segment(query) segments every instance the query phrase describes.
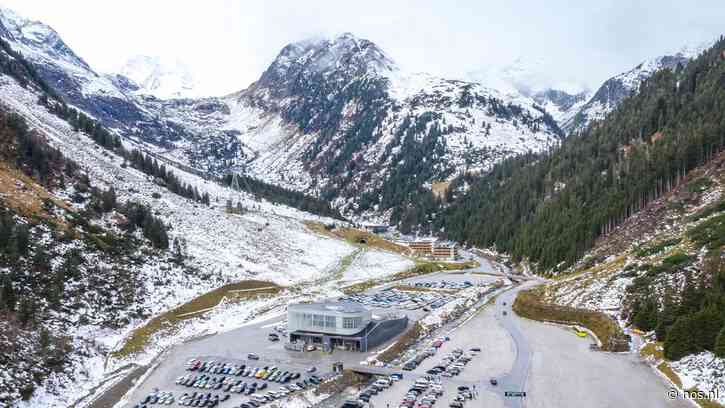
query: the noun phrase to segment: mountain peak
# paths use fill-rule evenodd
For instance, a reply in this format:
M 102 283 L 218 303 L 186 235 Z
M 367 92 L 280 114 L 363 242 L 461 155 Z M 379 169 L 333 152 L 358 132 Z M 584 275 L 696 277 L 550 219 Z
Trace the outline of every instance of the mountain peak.
M 162 99 L 180 98 L 197 96 L 197 87 L 193 76 L 189 67 L 180 60 L 168 61 L 157 56 L 137 55 L 128 59 L 118 73 L 133 81 L 138 87 L 137 93 L 152 95 Z
M 10 42 L 12 46 L 25 54 L 29 52 L 37 51 L 45 54 L 53 58 L 64 60 L 74 65 L 78 65 L 84 69 L 90 70 L 88 64 L 75 54 L 63 41 L 58 33 L 51 27 L 41 22 L 29 19 L 8 8 L 0 7 L 0 36 Z
M 263 77 L 271 75 L 278 76 L 285 75 L 291 70 L 302 69 L 317 73 L 323 73 L 335 70 L 352 70 L 358 72 L 375 72 L 380 74 L 398 69 L 393 60 L 374 43 L 368 40 L 357 37 L 351 33 L 347 32 L 332 38 L 324 38 L 316 37 L 289 44 L 282 49 Z

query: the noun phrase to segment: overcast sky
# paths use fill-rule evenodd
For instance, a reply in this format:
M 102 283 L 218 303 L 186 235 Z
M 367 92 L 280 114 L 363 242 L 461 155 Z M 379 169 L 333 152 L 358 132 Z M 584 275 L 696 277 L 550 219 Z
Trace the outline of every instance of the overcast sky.
M 316 35 L 331 35 L 348 31 L 377 43 L 404 69 L 453 77 L 510 63 L 519 57 L 552 84 L 580 85 L 596 89 L 604 79 L 628 69 L 647 58 L 712 39 L 725 32 L 725 3 L 721 0 L 691 2 L 653 0 L 627 1 L 483 1 L 367 0 L 363 1 L 289 0 L 232 1 L 218 0 L 190 1 L 161 1 L 145 0 L 103 1 L 1 0 L 2 4 L 29 18 L 40 20 L 52 26 L 75 51 L 98 71 L 115 71 L 129 57 L 140 54 L 158 56 L 170 60 L 177 58 L 188 64 L 199 82 L 212 93 L 220 94 L 240 90 L 256 79 L 285 44 Z

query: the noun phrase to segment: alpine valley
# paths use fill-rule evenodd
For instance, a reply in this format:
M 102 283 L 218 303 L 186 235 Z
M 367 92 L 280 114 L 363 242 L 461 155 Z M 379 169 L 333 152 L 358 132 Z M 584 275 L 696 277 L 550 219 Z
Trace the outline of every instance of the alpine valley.
M 573 325 L 578 335 L 590 333 L 598 347 L 641 358 L 681 390 L 723 390 L 717 404 L 725 403 L 725 264 L 721 250 L 725 244 L 725 174 L 725 39 L 654 57 L 608 79 L 594 92 L 566 90 L 529 77 L 523 64 L 469 75 L 466 80 L 405 71 L 377 44 L 350 33 L 289 43 L 249 87 L 223 96 L 204 96 L 188 67 L 151 56 L 135 56 L 116 73 L 98 72 L 73 51 L 53 28 L 2 7 L 0 11 L 0 407 L 124 407 L 176 346 L 282 316 L 288 304 L 357 295 L 371 289 L 399 290 L 405 279 L 436 273 L 497 277 L 486 296 L 457 288 L 439 290 L 452 303 L 439 309 L 427 303 L 413 342 L 403 336 L 391 347 L 358 359 L 392 371 L 432 334 L 445 338 L 446 319 L 497 305 L 496 296 L 518 295 L 510 315 L 548 321 Z M 441 262 L 417 255 L 408 244 L 422 235 L 458 244 L 461 254 Z M 338 392 L 328 390 L 278 407 L 312 406 Z M 385 236 L 360 230 L 363 223 L 385 226 Z M 502 339 L 501 355 L 521 344 Z M 438 293 L 423 283 L 407 292 Z M 541 370 L 541 365 L 536 351 L 531 370 Z M 487 322 L 496 326 L 505 312 Z M 380 356 L 401 353 L 386 361 Z

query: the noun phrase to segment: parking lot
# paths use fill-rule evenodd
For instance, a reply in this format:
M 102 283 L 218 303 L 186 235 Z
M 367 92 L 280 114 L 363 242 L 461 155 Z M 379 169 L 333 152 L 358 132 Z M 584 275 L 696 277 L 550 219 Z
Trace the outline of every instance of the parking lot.
M 420 362 L 409 370 L 402 370 L 403 379 L 369 398 L 375 407 L 400 407 L 419 378 L 432 378 L 433 383 L 415 402 L 422 402 L 422 398 L 428 391 L 440 388 L 442 392 L 438 395 L 434 406 L 446 408 L 459 403 L 464 407 L 504 407 L 503 400 L 491 390 L 500 386 L 491 384 L 491 379 L 496 380 L 510 370 L 515 358 L 515 347 L 506 331 L 496 322 L 494 309 L 486 308 L 462 325 L 452 330 L 442 332 L 424 342 L 417 348 L 408 352 L 401 362 L 403 366 L 415 358 L 420 358 Z M 470 398 L 459 398 L 460 393 L 458 387 L 468 387 Z M 457 356 L 465 356 L 471 359 L 464 364 L 457 362 Z M 460 367 L 457 374 L 451 375 L 447 373 L 454 366 Z
M 224 403 L 224 406 L 247 408 L 257 407 L 315 386 L 322 380 L 316 375 L 316 369 L 309 367 L 304 370 L 298 367 L 265 365 L 254 359 L 241 360 L 233 359 L 201 358 L 193 358 L 188 360 L 173 383 L 163 389 L 151 390 L 146 396 L 142 395 L 134 407 L 146 407 L 157 404 L 161 405 L 215 407 Z
M 427 311 L 436 309 L 441 307 L 453 299 L 452 295 L 447 294 L 430 292 L 408 291 L 392 288 L 372 293 L 366 293 L 347 296 L 340 298 L 341 301 L 356 302 L 371 308 L 406 310 L 422 310 Z
M 395 338 L 366 353 L 335 350 L 330 354 L 317 350 L 305 352 L 287 350 L 284 346 L 286 335 L 286 317 L 281 310 L 279 315 L 241 328 L 175 346 L 131 396 L 125 407 L 140 407 L 145 399 L 148 407 L 155 405 L 226 407 L 248 407 L 266 405 L 284 406 L 286 398 L 310 388 L 316 380 L 331 374 L 333 363 L 340 362 L 347 367 L 358 365 L 393 342 Z M 401 290 L 390 285 L 339 299 L 363 304 L 376 315 L 395 313 L 408 315 L 410 325 L 456 298 L 455 291 L 476 286 L 489 284 L 494 281 L 494 277 L 468 274 L 440 273 L 403 280 L 398 285 L 410 286 L 414 290 Z M 414 385 L 415 378 L 406 377 L 396 384 L 391 383 L 388 391 L 392 393 L 407 391 Z M 456 397 L 457 391 L 448 387 L 448 379 L 441 373 L 438 377 L 443 393 L 437 397 L 443 400 Z M 419 367 L 423 376 L 434 362 L 432 357 Z M 460 381 L 466 382 L 468 366 L 456 374 Z M 449 341 L 439 347 L 441 353 L 450 353 Z M 255 354 L 255 359 L 246 358 L 249 353 Z M 471 398 L 480 394 L 471 390 Z M 200 370 L 203 364 L 212 368 Z M 201 366 L 192 369 L 194 363 Z M 308 372 L 313 366 L 314 373 Z M 439 360 L 445 357 L 440 353 Z

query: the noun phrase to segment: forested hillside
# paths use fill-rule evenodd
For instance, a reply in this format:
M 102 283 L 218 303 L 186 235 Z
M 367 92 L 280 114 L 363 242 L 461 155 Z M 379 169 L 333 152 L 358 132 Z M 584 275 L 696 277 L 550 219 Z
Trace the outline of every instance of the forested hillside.
M 661 70 L 643 83 L 638 93 L 625 100 L 606 120 L 594 123 L 583 133 L 565 140 L 559 148 L 543 155 L 527 155 L 504 161 L 482 178 L 468 181 L 473 183 L 470 189 L 456 200 L 438 220 L 438 224 L 450 238 L 478 246 L 492 246 L 519 259 L 526 258 L 538 264 L 541 270 L 569 265 L 581 257 L 591 247 L 596 239 L 681 182 L 690 170 L 708 161 L 725 146 L 725 41 L 721 38 L 714 46 L 685 66 L 678 65 L 674 70 Z

